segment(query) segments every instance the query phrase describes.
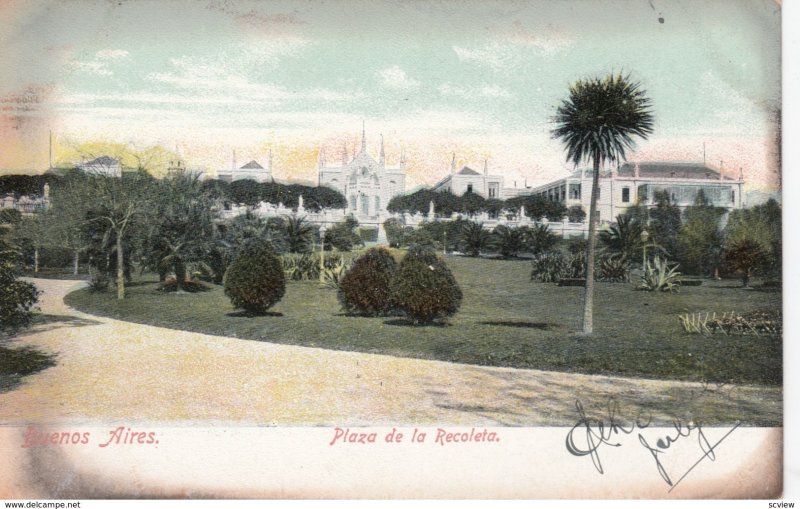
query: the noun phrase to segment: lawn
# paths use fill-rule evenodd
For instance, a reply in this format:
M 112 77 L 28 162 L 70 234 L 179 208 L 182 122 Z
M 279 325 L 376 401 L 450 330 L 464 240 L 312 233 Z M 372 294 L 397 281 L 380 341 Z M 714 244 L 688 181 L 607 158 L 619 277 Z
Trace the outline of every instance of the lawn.
M 579 334 L 582 289 L 529 281 L 530 263 L 526 261 L 494 260 L 450 257 L 446 259 L 464 293 L 461 310 L 445 325 L 413 326 L 399 317 L 354 317 L 343 314 L 334 290 L 306 281 L 288 282 L 285 296 L 267 316 L 247 317 L 235 312 L 220 286 L 208 292 L 191 294 L 166 294 L 156 291 L 156 279 L 146 277 L 130 286 L 125 301 L 117 301 L 113 292 L 93 293 L 85 289 L 68 294 L 66 303 L 84 312 L 135 322 L 252 340 L 473 364 L 652 378 L 778 385 L 782 384 L 782 344 L 779 336 L 739 336 L 686 334 L 677 316 L 683 312 L 743 312 L 781 306 L 781 292 L 739 288 L 738 281 L 704 281 L 703 286 L 685 287 L 675 294 L 637 291 L 634 284 L 597 283 L 595 292 L 594 333 L 590 338 Z

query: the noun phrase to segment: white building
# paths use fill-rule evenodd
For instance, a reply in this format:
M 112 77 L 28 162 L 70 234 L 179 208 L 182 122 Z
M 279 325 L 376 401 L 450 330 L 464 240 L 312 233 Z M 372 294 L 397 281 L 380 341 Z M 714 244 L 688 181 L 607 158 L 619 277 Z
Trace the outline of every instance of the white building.
M 106 155 L 95 158 L 90 161 L 84 161 L 76 166 L 81 170 L 92 175 L 105 175 L 111 177 L 121 177 L 123 169 L 119 160 Z
M 320 149 L 318 168 L 318 185 L 325 186 L 338 190 L 347 199 L 347 208 L 345 212 L 353 215 L 361 222 L 375 222 L 384 214 L 389 201 L 393 197 L 405 192 L 405 182 L 406 164 L 405 155 L 401 152 L 399 166 L 391 167 L 386 165 L 385 150 L 382 135 L 379 158 L 377 162 L 367 151 L 365 131 L 362 127 L 361 147 L 359 152 L 349 159 L 346 146 L 343 147 L 341 164 L 337 166 L 328 165 L 324 148 Z
M 672 203 L 683 209 L 693 204 L 698 193 L 701 189 L 711 204 L 731 210 L 743 208 L 743 179 L 741 171 L 736 178 L 726 175 L 722 169 L 714 169 L 702 163 L 648 162 L 623 163 L 619 168 L 600 174 L 598 205 L 600 221 L 612 222 L 629 207 L 638 203 L 654 206 L 656 193 L 666 191 Z M 593 169 L 576 170 L 569 176 L 532 189 L 529 194 L 538 195 L 548 200 L 563 203 L 567 208 L 579 204 L 587 213 L 590 207 Z
M 255 160 L 252 160 L 240 167 L 237 167 L 236 154 L 233 150 L 231 163 L 230 167 L 221 169 L 217 171 L 217 178 L 227 182 L 231 182 L 239 180 L 250 179 L 260 183 L 273 181 L 272 169 L 273 171 L 273 160 L 271 149 L 267 158 L 266 168 L 260 164 Z
M 455 195 L 460 196 L 466 193 L 474 193 L 488 199 L 507 199 L 523 193 L 524 189 L 504 187 L 504 179 L 501 175 L 489 175 L 488 164 L 488 159 L 484 160 L 482 173 L 477 171 L 466 165 L 456 172 L 456 157 L 453 153 L 450 170 L 450 174 L 443 178 L 433 186 L 432 190 L 439 192 L 447 191 Z

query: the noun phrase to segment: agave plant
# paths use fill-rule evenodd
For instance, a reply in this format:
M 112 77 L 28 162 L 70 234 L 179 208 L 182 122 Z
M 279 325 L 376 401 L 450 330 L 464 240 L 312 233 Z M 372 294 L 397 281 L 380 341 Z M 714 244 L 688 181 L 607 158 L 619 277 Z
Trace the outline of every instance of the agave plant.
M 322 280 L 325 287 L 338 290 L 340 282 L 344 275 L 353 263 L 347 261 L 342 257 L 341 257 L 332 263 L 326 258 L 325 263 L 325 267 L 322 272 Z
M 679 290 L 681 273 L 677 271 L 678 264 L 670 264 L 666 259 L 656 256 L 652 262 L 648 261 L 646 265 L 640 288 L 650 291 L 659 291 L 672 292 Z

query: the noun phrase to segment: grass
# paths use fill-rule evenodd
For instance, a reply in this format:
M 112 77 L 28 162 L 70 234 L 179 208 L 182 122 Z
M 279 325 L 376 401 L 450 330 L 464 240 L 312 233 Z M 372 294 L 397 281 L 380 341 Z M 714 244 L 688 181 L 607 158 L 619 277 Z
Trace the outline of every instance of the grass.
M 85 312 L 141 323 L 252 340 L 473 364 L 652 378 L 775 385 L 782 384 L 782 341 L 780 336 L 704 336 L 684 333 L 678 315 L 685 312 L 743 312 L 781 306 L 781 292 L 739 288 L 733 281 L 705 281 L 702 286 L 687 287 L 674 294 L 637 291 L 632 284 L 597 283 L 595 288 L 594 335 L 579 335 L 583 289 L 529 281 L 530 262 L 447 257 L 447 261 L 464 293 L 461 310 L 446 325 L 412 326 L 402 318 L 345 316 L 333 291 L 310 281 L 288 282 L 286 294 L 267 316 L 248 317 L 234 311 L 221 286 L 200 294 L 164 294 L 156 291 L 156 279 L 145 279 L 129 287 L 127 299 L 117 302 L 112 291 L 97 294 L 84 289 L 69 294 L 66 303 Z

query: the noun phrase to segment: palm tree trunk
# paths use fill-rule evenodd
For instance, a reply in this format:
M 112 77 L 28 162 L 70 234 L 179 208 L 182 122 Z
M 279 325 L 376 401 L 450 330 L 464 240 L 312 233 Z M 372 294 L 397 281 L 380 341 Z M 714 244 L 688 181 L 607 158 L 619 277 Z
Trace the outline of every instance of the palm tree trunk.
M 39 271 L 39 250 L 38 246 L 34 248 L 34 273 L 38 273 Z
M 186 278 L 186 266 L 180 258 L 177 258 L 175 262 L 174 267 L 176 278 L 176 290 L 179 292 L 184 290 L 184 285 Z
M 120 300 L 124 299 L 125 295 L 125 282 L 124 259 L 122 239 L 120 232 L 116 235 L 117 279 L 117 299 Z
M 598 217 L 597 216 L 597 204 L 599 192 L 599 171 L 600 161 L 596 153 L 594 156 L 594 167 L 591 196 L 589 216 L 589 225 L 588 240 L 586 260 L 586 276 L 584 296 L 583 334 L 591 334 L 593 331 L 593 303 L 594 281 L 595 250 L 596 242 Z
M 79 267 L 79 250 L 74 248 L 73 253 L 73 275 L 78 275 Z

